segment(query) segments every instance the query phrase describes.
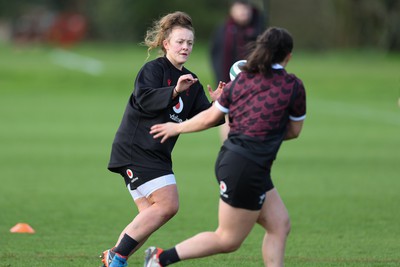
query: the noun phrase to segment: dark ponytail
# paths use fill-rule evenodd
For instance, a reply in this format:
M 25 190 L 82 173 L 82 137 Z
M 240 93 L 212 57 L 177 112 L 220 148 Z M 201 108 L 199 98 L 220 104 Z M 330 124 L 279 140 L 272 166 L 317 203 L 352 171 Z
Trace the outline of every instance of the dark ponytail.
M 253 46 L 254 47 L 247 59 L 247 63 L 241 69 L 245 71 L 251 73 L 261 73 L 267 77 L 270 77 L 272 74 L 272 66 L 273 64 L 282 62 L 286 57 L 286 56 L 292 52 L 293 46 L 293 40 L 289 32 L 283 28 L 271 27 L 259 35 Z

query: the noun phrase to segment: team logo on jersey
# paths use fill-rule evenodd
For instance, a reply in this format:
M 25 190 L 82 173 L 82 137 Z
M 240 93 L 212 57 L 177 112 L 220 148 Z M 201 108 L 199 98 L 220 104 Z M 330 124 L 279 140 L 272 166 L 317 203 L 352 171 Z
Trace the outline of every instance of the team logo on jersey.
M 230 197 L 226 194 L 227 189 L 227 185 L 224 183 L 226 182 L 220 181 L 220 195 L 226 198 Z
M 127 169 L 126 172 L 127 176 L 131 179 L 133 178 L 133 173 L 131 169 Z
M 178 103 L 173 107 L 173 111 L 178 114 L 183 110 L 183 102 L 180 96 L 179 98 L 179 103 Z

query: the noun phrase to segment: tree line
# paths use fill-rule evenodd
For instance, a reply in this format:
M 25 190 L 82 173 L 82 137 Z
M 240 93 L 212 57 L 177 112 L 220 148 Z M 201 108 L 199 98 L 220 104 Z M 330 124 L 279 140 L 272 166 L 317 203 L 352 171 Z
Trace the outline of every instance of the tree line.
M 262 11 L 265 16 L 268 25 L 285 27 L 294 35 L 297 47 L 308 49 L 355 48 L 371 48 L 392 51 L 400 51 L 400 0 L 301 0 L 249 0 Z M 70 12 L 78 12 L 84 16 L 88 24 L 86 38 L 95 41 L 124 42 L 139 42 L 143 40 L 146 30 L 154 20 L 167 13 L 178 10 L 186 12 L 192 16 L 196 32 L 196 40 L 207 41 L 217 25 L 223 22 L 228 13 L 228 8 L 231 0 L 204 0 L 200 1 L 174 0 L 167 1 L 157 0 L 136 1 L 132 0 L 24 0 L 14 1 L 0 0 L 0 21 L 9 20 L 13 26 L 30 10 L 39 6 L 55 14 Z

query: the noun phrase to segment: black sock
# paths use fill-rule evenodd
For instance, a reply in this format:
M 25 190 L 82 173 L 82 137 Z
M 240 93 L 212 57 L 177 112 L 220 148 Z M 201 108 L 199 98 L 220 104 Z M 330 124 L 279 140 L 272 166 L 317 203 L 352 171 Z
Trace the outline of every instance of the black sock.
M 167 250 L 164 250 L 159 256 L 159 262 L 161 265 L 162 266 L 166 266 L 176 262 L 180 261 L 180 259 L 175 248 L 176 247 Z
M 120 242 L 118 246 L 113 249 L 114 252 L 120 254 L 121 256 L 128 257 L 131 252 L 138 244 L 138 242 L 126 234 L 124 234 L 124 235 Z

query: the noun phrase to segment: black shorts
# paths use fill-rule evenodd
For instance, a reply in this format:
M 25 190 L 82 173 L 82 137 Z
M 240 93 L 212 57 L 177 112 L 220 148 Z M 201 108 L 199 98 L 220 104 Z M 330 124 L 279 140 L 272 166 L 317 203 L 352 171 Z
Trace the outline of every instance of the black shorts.
M 130 190 L 134 190 L 138 187 L 156 178 L 158 178 L 167 175 L 173 174 L 173 172 L 171 171 L 149 170 L 144 171 L 137 168 L 132 165 L 128 165 L 128 166 L 117 167 L 112 169 L 111 171 L 114 172 L 118 173 L 124 178 L 126 186 L 130 185 Z
M 215 173 L 220 186 L 220 198 L 228 204 L 234 207 L 252 210 L 260 210 L 265 200 L 266 192 L 274 188 L 270 174 L 270 167 L 262 167 L 251 160 L 235 152 L 228 150 L 223 147 L 219 153 L 215 167 Z

